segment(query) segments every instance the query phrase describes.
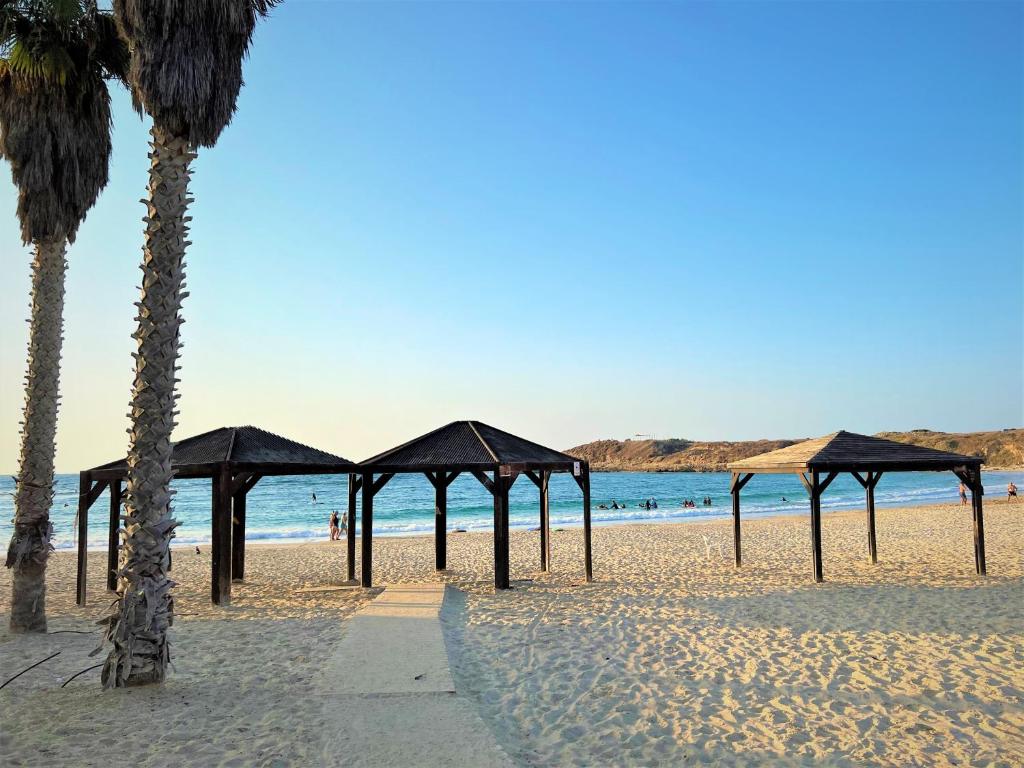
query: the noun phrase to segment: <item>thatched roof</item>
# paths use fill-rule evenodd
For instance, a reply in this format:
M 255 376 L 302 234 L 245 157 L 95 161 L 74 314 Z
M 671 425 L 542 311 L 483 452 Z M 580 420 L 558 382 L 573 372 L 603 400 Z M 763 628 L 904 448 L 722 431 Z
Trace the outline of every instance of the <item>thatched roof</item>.
M 173 443 L 172 464 L 177 477 L 210 477 L 222 464 L 230 464 L 234 470 L 258 471 L 263 474 L 305 474 L 345 472 L 355 468 L 353 463 L 346 459 L 252 426 L 241 426 L 216 429 Z M 93 477 L 123 477 L 127 475 L 127 461 L 122 459 L 92 469 Z
M 362 468 L 376 471 L 399 472 L 426 471 L 444 469 L 492 469 L 498 465 L 522 466 L 526 468 L 571 469 L 575 462 L 585 463 L 574 457 L 498 429 L 478 421 L 456 421 L 359 463 Z
M 762 473 L 801 472 L 814 470 L 825 471 L 907 471 L 948 470 L 958 467 L 981 465 L 981 458 L 969 456 L 843 431 L 834 433 L 773 451 L 730 463 L 728 467 L 731 472 Z

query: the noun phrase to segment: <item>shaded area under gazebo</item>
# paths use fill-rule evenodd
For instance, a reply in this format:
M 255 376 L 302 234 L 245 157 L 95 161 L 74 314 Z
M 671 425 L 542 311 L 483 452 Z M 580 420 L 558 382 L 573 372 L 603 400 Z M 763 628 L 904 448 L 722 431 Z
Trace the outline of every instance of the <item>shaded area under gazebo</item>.
M 823 581 L 821 537 L 821 496 L 838 474 L 849 472 L 866 491 L 868 555 L 872 564 L 877 563 L 874 490 L 883 473 L 917 471 L 952 471 L 971 491 L 976 574 L 986 574 L 982 496 L 981 467 L 982 459 L 844 431 L 835 433 L 756 456 L 730 463 L 734 545 L 735 565 L 741 567 L 740 491 L 756 473 L 794 473 L 799 476 L 810 497 L 812 557 L 813 576 L 816 582 Z
M 357 493 L 362 492 L 361 561 L 360 583 L 364 587 L 372 587 L 372 526 L 374 497 L 396 473 L 423 473 L 435 489 L 435 569 L 441 571 L 447 568 L 446 538 L 447 530 L 447 487 L 462 473 L 472 474 L 494 498 L 494 582 L 497 589 L 509 588 L 509 490 L 521 474 L 538 487 L 540 512 L 540 560 L 542 572 L 550 568 L 550 533 L 548 491 L 551 473 L 568 472 L 580 487 L 583 497 L 584 554 L 586 581 L 592 581 L 590 493 L 589 464 L 572 456 L 537 444 L 477 421 L 456 421 L 360 463 L 358 476 L 353 472 L 349 482 L 347 539 L 349 579 L 354 580 L 355 530 L 354 523 Z
M 172 465 L 175 479 L 212 479 L 212 554 L 211 599 L 214 604 L 230 603 L 231 581 L 244 579 L 245 546 L 246 494 L 265 476 L 329 474 L 349 474 L 356 465 L 345 459 L 251 426 L 220 428 L 176 442 L 172 450 Z M 110 489 L 110 504 L 107 561 L 107 589 L 115 590 L 117 582 L 119 535 L 124 485 L 128 475 L 127 461 L 123 459 L 81 472 L 78 515 L 77 603 L 85 604 L 86 594 L 88 511 L 106 488 Z

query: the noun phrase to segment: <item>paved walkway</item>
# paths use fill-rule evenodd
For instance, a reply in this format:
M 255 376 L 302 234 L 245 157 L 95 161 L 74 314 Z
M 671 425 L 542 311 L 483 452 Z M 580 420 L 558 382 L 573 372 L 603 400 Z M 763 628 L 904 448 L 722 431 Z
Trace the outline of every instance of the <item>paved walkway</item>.
M 317 691 L 324 699 L 323 766 L 373 766 L 411 765 L 442 768 L 505 768 L 512 765 L 470 702 L 457 694 L 451 675 L 439 616 L 445 589 L 443 584 L 392 585 L 350 619 L 347 633 L 328 661 Z

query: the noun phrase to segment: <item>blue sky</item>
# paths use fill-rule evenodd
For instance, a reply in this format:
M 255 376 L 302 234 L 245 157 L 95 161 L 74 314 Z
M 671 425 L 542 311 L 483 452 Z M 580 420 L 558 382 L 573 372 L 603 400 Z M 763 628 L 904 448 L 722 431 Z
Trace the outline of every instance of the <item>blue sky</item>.
M 1020 3 L 415 3 L 338 3 L 289 0 L 257 31 L 234 124 L 196 162 L 182 368 L 180 436 L 229 423 L 255 423 L 358 459 L 451 419 L 476 417 L 559 447 L 638 433 L 713 439 L 810 436 L 842 428 L 865 432 L 922 427 L 959 431 L 1017 426 L 1024 422 L 1024 17 Z M 129 393 L 148 129 L 117 92 L 112 179 L 69 253 L 66 347 L 58 467 L 69 472 L 123 454 Z M 13 184 L 0 183 L 0 279 L 6 287 L 0 311 L 0 468 L 16 466 L 30 253 L 18 242 Z

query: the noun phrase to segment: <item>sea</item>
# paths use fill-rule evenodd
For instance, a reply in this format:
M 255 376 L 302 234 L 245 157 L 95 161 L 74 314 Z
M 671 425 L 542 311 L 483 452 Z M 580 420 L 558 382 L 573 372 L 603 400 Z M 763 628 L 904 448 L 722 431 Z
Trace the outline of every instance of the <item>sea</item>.
M 672 473 L 596 472 L 591 475 L 593 524 L 680 522 L 730 517 L 729 473 Z M 247 496 L 246 540 L 297 542 L 327 539 L 329 514 L 335 509 L 343 514 L 347 503 L 347 476 L 264 477 Z M 433 533 L 434 489 L 423 475 L 396 475 L 375 497 L 373 535 L 413 535 Z M 958 501 L 958 480 L 951 472 L 937 473 L 895 473 L 884 475 L 876 489 L 876 507 L 901 507 Z M 744 518 L 809 511 L 807 493 L 796 475 L 757 475 L 741 492 Z M 211 480 L 175 480 L 173 514 L 179 522 L 175 545 L 198 545 L 210 542 Z M 493 504 L 490 496 L 472 475 L 461 475 L 449 486 L 447 522 L 450 530 L 485 531 L 493 528 Z M 59 550 L 75 547 L 78 475 L 58 475 L 51 518 L 54 528 L 54 547 Z M 582 525 L 582 494 L 573 479 L 565 474 L 554 474 L 549 488 L 551 527 L 572 527 Z M 510 492 L 510 525 L 521 530 L 539 526 L 538 489 L 527 477 L 519 477 Z M 822 500 L 823 512 L 864 508 L 864 490 L 850 475 L 841 475 L 829 486 Z M 109 507 L 106 490 L 89 512 L 88 548 L 105 549 Z M 6 476 L 0 479 L 0 543 L 9 541 L 12 531 L 14 480 Z M 990 497 L 1005 497 L 1006 484 L 1011 480 L 1024 490 L 1024 472 L 983 472 L 983 482 Z M 687 498 L 696 501 L 696 508 L 682 506 Z M 706 496 L 712 500 L 709 506 L 701 504 Z

